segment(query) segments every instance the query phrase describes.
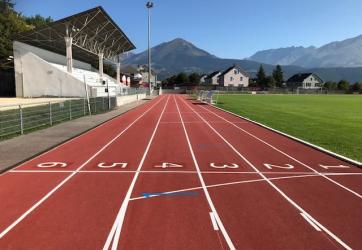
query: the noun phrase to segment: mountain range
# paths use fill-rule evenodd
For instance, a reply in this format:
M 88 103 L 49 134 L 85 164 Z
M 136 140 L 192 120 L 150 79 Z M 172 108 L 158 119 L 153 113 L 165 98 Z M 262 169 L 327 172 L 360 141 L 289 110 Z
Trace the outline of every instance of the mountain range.
M 294 63 L 312 51 L 317 49 L 314 47 L 305 48 L 301 47 L 294 47 L 276 50 L 262 51 L 257 53 L 251 57 L 243 60 L 237 59 L 228 59 L 220 58 L 207 52 L 197 47 L 190 42 L 180 38 L 177 38 L 171 41 L 162 43 L 152 48 L 151 47 L 152 59 L 152 67 L 158 74 L 159 79 L 164 79 L 180 72 L 188 72 L 209 73 L 216 70 L 222 70 L 234 64 L 239 64 L 242 68 L 254 77 L 261 63 L 267 74 L 271 74 L 276 64 L 284 65 L 283 70 L 286 79 L 295 73 L 304 72 L 312 72 L 317 73 L 320 77 L 326 81 L 337 81 L 344 79 L 353 82 L 362 80 L 362 67 L 339 67 L 339 66 L 327 68 L 321 67 L 308 67 Z M 123 64 L 136 66 L 148 63 L 148 55 L 147 50 L 137 54 L 130 54 L 123 60 Z M 362 54 L 361 57 L 361 66 L 362 64 Z
M 362 35 L 348 39 L 342 41 L 332 42 L 318 48 L 313 46 L 305 48 L 306 47 L 291 47 L 275 49 L 271 49 L 257 52 L 247 59 L 269 64 L 292 65 L 296 65 L 308 68 L 319 67 L 362 67 Z

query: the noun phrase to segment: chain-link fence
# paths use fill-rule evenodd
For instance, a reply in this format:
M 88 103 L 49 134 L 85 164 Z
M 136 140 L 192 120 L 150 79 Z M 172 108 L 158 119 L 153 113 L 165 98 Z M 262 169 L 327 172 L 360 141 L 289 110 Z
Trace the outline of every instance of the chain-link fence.
M 38 103 L 18 105 L 0 106 L 0 140 L 8 138 L 19 134 L 23 134 L 43 127 L 47 127 L 64 121 L 78 118 L 86 115 L 103 113 L 116 107 L 116 97 L 98 97 L 96 98 L 90 98 L 88 103 L 87 99 L 71 99 L 60 101 L 55 101 L 43 103 Z

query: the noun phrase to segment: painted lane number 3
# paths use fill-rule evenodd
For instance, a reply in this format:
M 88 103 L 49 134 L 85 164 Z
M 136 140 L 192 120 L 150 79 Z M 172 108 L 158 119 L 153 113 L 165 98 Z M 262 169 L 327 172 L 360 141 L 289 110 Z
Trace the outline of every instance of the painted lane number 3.
M 226 165 L 215 165 L 215 163 L 210 163 L 210 167 L 220 169 L 230 168 L 232 169 L 239 168 L 239 166 L 237 164 L 233 163 L 229 165 L 225 164 Z

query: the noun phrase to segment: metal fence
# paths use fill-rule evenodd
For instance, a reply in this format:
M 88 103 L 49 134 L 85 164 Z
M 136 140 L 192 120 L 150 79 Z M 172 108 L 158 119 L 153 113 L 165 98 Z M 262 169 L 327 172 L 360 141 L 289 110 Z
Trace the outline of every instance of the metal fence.
M 103 113 L 116 107 L 116 97 L 98 97 L 96 98 L 90 98 L 88 103 L 87 99 L 71 99 L 60 101 L 54 101 L 43 103 L 37 103 L 18 105 L 0 106 L 0 140 L 8 138 L 19 134 L 23 134 L 43 127 L 47 127 L 64 121 L 78 118 L 86 115 Z
M 357 94 L 359 92 L 354 92 L 342 90 L 330 90 L 322 88 L 315 89 L 291 88 L 267 88 L 263 89 L 250 87 L 229 87 L 209 86 L 200 86 L 192 90 L 186 90 L 188 94 L 192 93 L 197 94 L 201 91 L 217 91 L 221 94 Z M 361 92 L 358 94 L 362 94 Z

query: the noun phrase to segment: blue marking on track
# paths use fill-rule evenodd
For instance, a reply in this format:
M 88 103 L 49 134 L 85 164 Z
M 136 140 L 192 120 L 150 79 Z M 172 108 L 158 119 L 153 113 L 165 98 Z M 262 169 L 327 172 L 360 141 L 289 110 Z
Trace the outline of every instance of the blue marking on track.
M 176 192 L 172 193 L 162 192 L 143 192 L 142 195 L 143 197 L 147 198 L 159 196 L 197 196 L 199 195 L 198 192 L 195 192 L 185 191 L 183 192 Z

